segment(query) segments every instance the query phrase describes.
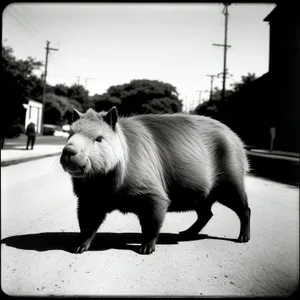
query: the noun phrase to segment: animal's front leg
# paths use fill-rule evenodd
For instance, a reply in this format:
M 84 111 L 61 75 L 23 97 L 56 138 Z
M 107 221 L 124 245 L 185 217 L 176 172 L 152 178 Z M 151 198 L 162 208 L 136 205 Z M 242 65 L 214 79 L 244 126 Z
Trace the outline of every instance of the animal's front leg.
M 140 221 L 142 232 L 142 244 L 140 248 L 140 254 L 150 254 L 155 251 L 155 248 L 159 233 L 161 227 L 165 218 L 168 206 L 166 200 L 158 200 L 150 202 L 147 206 L 146 204 L 143 210 L 138 216 Z
M 78 247 L 77 245 L 75 249 L 75 253 L 82 253 L 90 248 L 92 242 L 97 233 L 98 228 L 103 222 L 107 213 L 105 209 L 87 205 L 86 203 L 82 204 L 79 200 L 78 207 L 78 218 L 80 230 L 80 237 Z
M 95 230 L 92 234 L 86 235 L 81 233 L 81 238 L 80 236 L 81 243 L 80 241 L 79 246 L 76 246 L 75 251 L 75 253 L 83 253 L 83 252 L 88 250 L 89 249 L 92 242 L 97 232 L 97 230 Z

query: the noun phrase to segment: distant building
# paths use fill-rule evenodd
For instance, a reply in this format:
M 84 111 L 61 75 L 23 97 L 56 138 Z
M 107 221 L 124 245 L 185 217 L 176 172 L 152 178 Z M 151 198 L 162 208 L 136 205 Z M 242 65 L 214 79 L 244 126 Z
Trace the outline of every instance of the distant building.
M 282 1 L 276 7 L 263 21 L 269 22 L 270 30 L 269 67 L 270 86 L 268 86 L 271 98 L 270 102 L 271 106 L 270 127 L 276 128 L 276 135 L 274 143 L 274 149 L 289 151 L 300 152 L 300 147 L 299 143 L 300 135 L 300 59 L 300 7 L 298 1 Z
M 26 108 L 25 125 L 25 129 L 26 129 L 29 123 L 32 122 L 36 125 L 36 131 L 39 135 L 42 132 L 41 127 L 42 109 L 43 105 L 40 103 L 36 101 L 30 99 L 28 102 L 28 104 L 24 104 L 22 105 Z
M 300 70 L 300 9 L 296 9 L 297 1 L 287 2 L 280 2 L 275 8 L 263 21 L 269 22 L 270 28 L 269 55 L 269 71 L 259 78 L 248 84 L 247 87 L 233 94 L 232 101 L 234 104 L 232 108 L 233 115 L 230 115 L 227 121 L 241 136 L 245 140 L 248 145 L 252 145 L 257 148 L 270 149 L 292 152 L 300 152 Z

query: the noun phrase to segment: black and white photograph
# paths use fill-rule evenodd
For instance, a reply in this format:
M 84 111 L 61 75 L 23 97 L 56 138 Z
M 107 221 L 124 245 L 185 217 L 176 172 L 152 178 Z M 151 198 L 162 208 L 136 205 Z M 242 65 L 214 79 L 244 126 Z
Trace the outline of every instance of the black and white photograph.
M 287 297 L 296 294 L 299 284 L 299 205 L 300 99 L 300 8 L 296 1 L 272 1 L 258 2 L 13 2 L 2 9 L 1 219 L 1 289 L 5 296 L 65 297 L 263 297 Z

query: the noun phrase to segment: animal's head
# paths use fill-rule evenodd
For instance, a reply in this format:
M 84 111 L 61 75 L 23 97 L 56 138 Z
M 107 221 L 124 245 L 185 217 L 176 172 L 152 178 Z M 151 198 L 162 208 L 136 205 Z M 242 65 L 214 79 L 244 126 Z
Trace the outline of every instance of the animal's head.
M 107 112 L 101 112 L 97 113 L 93 109 L 89 109 L 86 113 L 81 113 L 75 109 L 73 112 L 73 122 L 71 126 L 70 135 L 61 155 L 60 162 L 65 171 L 66 171 L 73 177 L 88 177 L 97 174 L 104 174 L 114 169 L 118 163 L 122 158 L 122 145 L 119 135 L 118 114 L 117 109 L 114 107 Z

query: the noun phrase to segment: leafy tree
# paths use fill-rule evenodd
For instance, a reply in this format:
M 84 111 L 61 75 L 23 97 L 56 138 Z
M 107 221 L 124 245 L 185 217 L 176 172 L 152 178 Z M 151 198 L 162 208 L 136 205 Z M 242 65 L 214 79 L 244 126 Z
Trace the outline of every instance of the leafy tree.
M 218 113 L 218 109 L 216 105 L 213 101 L 208 100 L 208 101 L 203 102 L 200 106 L 199 104 L 192 113 L 200 115 L 202 115 L 210 117 L 217 119 Z
M 212 116 L 213 118 L 218 119 L 227 125 L 240 136 L 240 137 L 246 144 L 262 148 L 269 148 L 269 131 L 272 121 L 270 111 L 271 107 L 270 98 L 266 87 L 271 85 L 270 77 L 268 73 L 258 78 L 253 74 L 248 73 L 246 76 L 242 76 L 241 81 L 233 84 L 233 90 L 229 91 L 228 96 L 225 100 L 208 101 L 197 107 L 195 111 L 198 114 Z M 215 110 L 210 111 L 213 103 L 215 104 Z M 213 99 L 219 99 L 219 96 Z
M 250 83 L 257 79 L 255 73 L 249 73 L 245 76 L 242 76 L 241 78 L 241 82 L 238 82 L 230 85 L 233 86 L 233 92 L 238 92 L 236 91 L 242 90 L 240 89 L 246 86 Z
M 144 80 L 132 80 L 131 82 L 120 85 L 112 86 L 108 89 L 106 93 L 95 98 L 95 106 L 97 110 L 108 109 L 113 105 L 117 106 L 121 115 L 129 115 L 133 113 L 174 113 L 182 110 L 182 101 L 178 98 L 178 94 L 176 88 L 170 84 L 154 80 L 142 79 Z
M 17 124 L 23 124 L 25 120 L 25 109 L 23 104 L 28 103 L 28 99 L 34 92 L 35 87 L 34 82 L 37 78 L 33 74 L 33 70 L 41 68 L 42 63 L 29 56 L 26 60 L 17 60 L 13 54 L 13 50 L 11 47 L 2 45 L 2 100 L 3 98 L 2 113 L 5 118 L 1 118 L 1 125 L 2 135 L 6 135 L 6 133 L 12 131 L 9 129 Z
M 71 99 L 75 100 L 81 104 L 83 105 L 86 101 L 88 99 L 88 95 L 89 93 L 82 85 L 74 84 L 68 88 L 68 93 L 67 95 L 69 99 Z
M 111 107 L 115 106 L 120 110 L 121 99 L 117 97 L 112 96 L 107 93 L 101 94 L 103 95 L 95 94 L 95 95 L 91 97 L 91 100 L 94 104 L 97 111 L 102 111 L 102 110 L 106 111 L 110 109 Z
M 58 95 L 59 96 L 68 97 L 69 95 L 69 87 L 68 87 L 64 84 L 55 84 L 57 85 L 53 86 L 53 90 L 54 94 Z
M 42 102 L 43 88 L 43 83 L 42 79 L 34 75 L 31 78 L 31 82 L 32 88 L 30 92 L 29 98 L 30 98 L 36 101 L 41 102 Z M 49 87 L 48 89 L 46 85 L 46 90 L 48 93 Z
M 225 90 L 225 100 L 222 100 L 222 90 L 217 87 L 216 86 L 213 92 L 212 91 L 212 95 L 211 99 L 204 102 L 200 104 L 195 108 L 194 112 L 195 114 L 208 116 L 217 119 L 221 119 L 221 113 L 224 106 L 225 105 L 226 105 L 228 100 L 227 99 L 232 95 L 232 91 L 230 90 Z
M 72 116 L 74 107 L 75 108 L 82 112 L 82 107 L 77 101 L 68 99 L 68 98 L 49 93 L 45 95 L 45 106 L 44 119 L 44 123 L 49 124 L 61 125 L 65 123 L 71 123 L 72 121 Z
M 245 91 L 246 88 L 250 86 L 248 85 L 256 79 L 255 74 L 248 73 L 246 76 L 242 76 L 241 81 L 230 85 L 234 88 L 231 90 L 225 90 L 225 100 L 222 99 L 222 90 L 216 87 L 212 94 L 212 99 L 198 105 L 195 109 L 195 113 L 197 114 L 209 116 L 220 120 L 224 122 L 229 118 L 229 111 L 232 107 L 236 97 L 234 95 L 241 91 Z
M 29 98 L 39 102 L 42 103 L 43 89 L 44 86 L 43 79 L 34 75 L 31 78 L 31 86 Z M 53 91 L 54 91 L 52 86 L 46 83 L 46 86 L 45 93 L 53 93 Z
M 144 111 L 147 113 L 167 113 L 178 112 L 182 110 L 182 106 L 180 102 L 179 101 L 175 101 L 167 97 L 163 97 L 165 98 L 157 98 L 152 100 L 148 103 L 144 104 L 142 104 L 142 108 L 146 110 Z

